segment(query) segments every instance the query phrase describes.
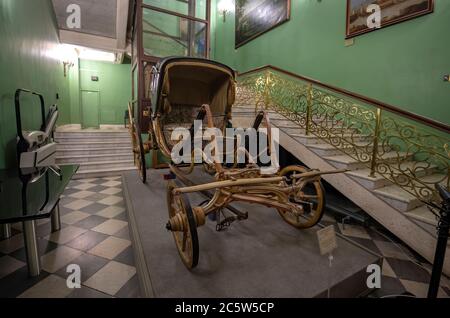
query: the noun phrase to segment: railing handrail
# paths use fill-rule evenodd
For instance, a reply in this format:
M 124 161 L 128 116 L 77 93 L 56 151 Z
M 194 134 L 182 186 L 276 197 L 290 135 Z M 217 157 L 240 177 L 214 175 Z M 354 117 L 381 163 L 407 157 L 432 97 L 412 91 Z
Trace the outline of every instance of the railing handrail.
M 450 133 L 450 125 L 445 124 L 427 117 L 413 113 L 407 111 L 397 107 L 369 97 L 330 85 L 314 79 L 291 72 L 272 65 L 267 65 L 256 68 L 246 71 L 247 72 L 238 73 L 238 76 L 243 76 L 263 71 L 269 69 L 271 69 L 289 76 L 305 81 L 338 93 L 378 107 L 407 118 L 437 129 L 446 133 Z

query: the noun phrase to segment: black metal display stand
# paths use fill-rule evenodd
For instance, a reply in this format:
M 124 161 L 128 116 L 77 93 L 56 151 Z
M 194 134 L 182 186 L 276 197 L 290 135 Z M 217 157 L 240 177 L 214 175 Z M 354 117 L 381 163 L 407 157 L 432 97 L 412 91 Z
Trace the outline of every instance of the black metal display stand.
M 440 210 L 441 215 L 438 226 L 438 239 L 434 261 L 432 275 L 429 288 L 428 294 L 428 298 L 437 298 L 440 284 L 445 257 L 450 227 L 450 192 L 447 191 L 446 188 L 438 184 L 436 187 L 440 194 L 443 200 L 442 206 Z

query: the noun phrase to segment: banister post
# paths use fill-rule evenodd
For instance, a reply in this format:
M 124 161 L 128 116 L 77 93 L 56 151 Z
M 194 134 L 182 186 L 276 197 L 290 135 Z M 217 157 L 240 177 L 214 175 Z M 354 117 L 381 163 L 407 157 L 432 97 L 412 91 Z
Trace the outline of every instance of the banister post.
M 371 163 L 371 168 L 370 175 L 368 175 L 372 178 L 375 178 L 376 169 L 378 152 L 379 144 L 379 139 L 381 127 L 382 119 L 382 112 L 381 108 L 377 108 L 375 130 L 373 138 L 373 147 Z
M 306 119 L 306 129 L 305 134 L 308 136 L 310 133 L 310 128 L 312 120 L 312 112 L 313 88 L 312 84 L 308 84 L 307 91 L 307 100 Z
M 270 86 L 272 82 L 272 75 L 270 71 L 267 71 L 266 76 L 265 86 L 264 99 L 265 109 L 266 111 L 269 107 L 271 101 L 270 94 Z
M 447 168 L 446 175 L 447 173 L 446 183 L 445 185 L 450 192 L 450 166 L 447 166 Z M 450 143 L 445 143 L 443 147 L 444 147 L 445 154 L 447 154 L 449 160 L 450 158 L 450 147 L 449 145 Z

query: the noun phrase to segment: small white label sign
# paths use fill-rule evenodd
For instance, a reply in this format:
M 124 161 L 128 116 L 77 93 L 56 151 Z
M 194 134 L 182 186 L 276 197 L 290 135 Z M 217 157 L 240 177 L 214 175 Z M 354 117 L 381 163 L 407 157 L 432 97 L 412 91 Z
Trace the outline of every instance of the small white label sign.
M 324 255 L 332 253 L 338 246 L 337 247 L 337 242 L 335 229 L 333 225 L 332 225 L 317 231 L 317 234 L 320 250 L 321 255 Z

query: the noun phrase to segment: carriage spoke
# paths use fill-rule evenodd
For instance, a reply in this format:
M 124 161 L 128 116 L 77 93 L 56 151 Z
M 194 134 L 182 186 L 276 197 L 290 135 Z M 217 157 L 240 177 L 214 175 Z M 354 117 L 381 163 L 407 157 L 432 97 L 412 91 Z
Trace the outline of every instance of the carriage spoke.
M 305 194 L 301 195 L 301 198 L 306 199 L 317 199 L 320 197 L 317 195 L 303 195 Z
M 186 245 L 188 236 L 187 231 L 184 231 L 183 234 L 182 249 L 183 252 L 187 251 L 186 250 Z

